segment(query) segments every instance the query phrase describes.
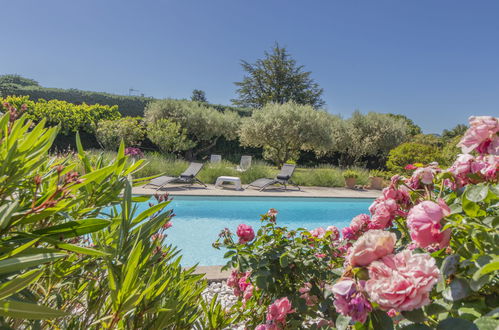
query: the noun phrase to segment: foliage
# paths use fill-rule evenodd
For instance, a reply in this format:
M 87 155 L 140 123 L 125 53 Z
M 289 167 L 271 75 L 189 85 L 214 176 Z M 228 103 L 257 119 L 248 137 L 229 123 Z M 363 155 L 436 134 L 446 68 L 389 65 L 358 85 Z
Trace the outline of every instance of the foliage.
M 442 164 L 442 165 L 446 166 L 450 166 L 456 158 L 462 152 L 460 148 L 458 146 L 457 148 L 457 143 L 462 139 L 462 135 L 458 135 L 460 136 L 456 136 L 453 138 L 449 139 L 447 143 L 445 144 L 441 150 Z
M 436 146 L 420 144 L 418 143 L 408 142 L 400 145 L 390 151 L 386 165 L 388 169 L 394 172 L 404 172 L 407 165 L 416 163 L 427 164 L 434 162 L 442 163 L 441 152 Z
M 417 168 L 410 177 L 393 176 L 389 187 L 385 188 L 369 209 L 370 213 L 356 216 L 348 227 L 343 228 L 341 239 L 338 229 L 332 226 L 309 231 L 302 229 L 292 230 L 277 225 L 277 210 L 271 209 L 261 217 L 262 225 L 256 232 L 251 227 L 244 224 L 239 225 L 235 234 L 226 229 L 222 231 L 214 244 L 215 248 L 226 248 L 227 268 L 234 269 L 227 283 L 233 290 L 239 301 L 231 309 L 237 320 L 257 329 L 283 329 L 333 327 L 340 329 L 495 329 L 499 327 L 498 311 L 499 245 L 499 200 L 498 155 L 485 153 L 495 148 L 484 148 L 499 142 L 499 118 L 485 117 L 474 117 L 472 126 L 466 133 L 460 144 L 467 148 L 463 141 L 472 141 L 479 156 L 461 155 L 449 169 L 443 170 L 435 165 Z
M 371 112 L 364 115 L 357 111 L 346 121 L 346 127 L 344 130 L 344 143 L 341 145 L 345 147 L 343 151 L 346 157 L 341 165 L 350 165 L 358 163 L 362 157 L 373 156 L 383 159 L 387 156 L 389 151 L 404 141 L 407 137 L 407 125 L 405 121 L 400 119 L 394 118 L 389 115 Z
M 206 96 L 205 92 L 203 90 L 195 89 L 192 92 L 191 101 L 207 103 L 208 102 Z
M 445 140 L 438 136 L 434 134 L 419 134 L 417 135 L 412 137 L 410 142 L 415 143 L 433 146 L 438 148 L 442 148 L 445 142 Z
M 234 112 L 228 111 L 223 113 L 216 110 L 203 103 L 181 100 L 167 99 L 153 102 L 148 105 L 145 111 L 145 120 L 149 125 L 160 119 L 167 119 L 179 124 L 182 128 L 186 130 L 189 139 L 196 143 L 196 152 L 194 152 L 194 156 L 198 153 L 208 150 L 214 146 L 219 138 L 223 135 L 227 140 L 232 140 L 236 138 L 239 125 L 241 118 Z
M 194 147 L 196 144 L 187 137 L 187 130 L 182 128 L 178 123 L 165 119 L 160 119 L 147 125 L 147 136 L 162 152 L 167 153 L 176 152 L 190 149 Z
M 75 89 L 66 89 L 42 87 L 34 84 L 27 84 L 23 81 L 31 81 L 31 79 L 21 77 L 21 81 L 16 80 L 10 84 L 4 84 L 0 83 L 0 96 L 6 97 L 10 95 L 23 96 L 28 96 L 33 100 L 43 99 L 46 100 L 57 100 L 64 101 L 75 104 L 84 104 L 92 105 L 96 104 L 112 106 L 118 106 L 119 112 L 124 116 L 143 116 L 145 105 L 154 99 L 148 97 L 119 95 L 100 92 L 86 91 Z
M 283 104 L 291 101 L 298 104 L 306 105 L 310 105 L 315 108 L 319 108 L 325 104 L 321 97 L 323 90 L 310 77 L 311 72 L 303 71 L 303 66 L 297 66 L 296 62 L 289 54 L 285 48 L 276 44 L 273 48 L 271 53 L 265 52 L 265 58 L 258 60 L 253 64 L 243 60 L 241 64 L 244 70 L 247 74 L 241 82 L 236 82 L 238 99 L 232 100 L 234 104 L 245 107 L 250 107 L 259 108 L 264 106 L 269 103 L 274 103 Z
M 123 140 L 126 147 L 136 146 L 141 143 L 145 136 L 145 128 L 140 117 L 124 117 L 119 119 L 107 120 L 102 120 L 98 122 L 96 132 L 97 139 L 104 148 L 110 150 L 117 150 L 122 140 Z
M 98 104 L 92 105 L 83 104 L 77 105 L 63 101 L 55 100 L 48 101 L 41 99 L 36 102 L 31 100 L 27 97 L 8 97 L 0 99 L 0 103 L 8 103 L 20 109 L 24 105 L 26 114 L 28 118 L 36 122 L 45 120 L 47 125 L 52 126 L 60 125 L 60 133 L 65 134 L 79 131 L 94 132 L 96 123 L 101 120 L 110 120 L 119 118 L 120 116 L 116 106 L 102 106 Z
M 157 196 L 158 203 L 139 213 L 133 202 L 145 200 L 131 196 L 132 183 L 127 179 L 143 166 L 143 160 L 134 161 L 124 155 L 124 143 L 110 161 L 100 156 L 94 159 L 84 152 L 78 139 L 78 154 L 49 157 L 48 151 L 57 133 L 58 128 L 44 128 L 45 120 L 35 125 L 11 105 L 6 104 L 5 113 L 0 119 L 0 198 L 0 322 L 4 328 L 14 329 L 43 328 L 93 329 L 191 328 L 198 324 L 213 323 L 214 329 L 231 321 L 216 302 L 204 307 L 200 304 L 202 291 L 206 286 L 200 275 L 192 275 L 193 269 L 182 269 L 176 248 L 164 244 L 164 231 L 169 227 L 172 211 L 165 211 L 170 201 L 164 196 Z
M 443 139 L 448 141 L 460 136 L 464 135 L 464 134 L 468 128 L 468 126 L 464 124 L 459 124 L 454 127 L 454 128 L 447 130 L 449 129 L 444 129 L 442 133 L 442 137 Z
M 19 75 L 13 74 L 8 74 L 4 75 L 0 75 L 0 88 L 4 85 L 10 84 L 22 86 L 39 86 L 39 83 L 33 79 L 25 78 Z
M 340 119 L 330 115 L 323 111 L 314 110 L 311 106 L 301 105 L 293 102 L 289 102 L 284 104 L 271 103 L 260 109 L 256 109 L 251 117 L 244 120 L 240 132 L 240 141 L 243 146 L 263 147 L 264 151 L 263 155 L 265 159 L 270 160 L 279 166 L 290 160 L 297 160 L 300 150 L 312 150 L 318 154 L 326 152 L 336 147 L 336 140 L 334 137 L 333 132 Z
M 414 136 L 422 134 L 422 130 L 420 126 L 416 125 L 411 119 L 404 115 L 400 114 L 395 114 L 389 113 L 387 115 L 393 118 L 402 120 L 406 123 L 407 127 L 407 135 L 410 136 Z
M 359 175 L 356 171 L 352 170 L 347 170 L 343 172 L 343 177 L 346 178 L 357 178 Z

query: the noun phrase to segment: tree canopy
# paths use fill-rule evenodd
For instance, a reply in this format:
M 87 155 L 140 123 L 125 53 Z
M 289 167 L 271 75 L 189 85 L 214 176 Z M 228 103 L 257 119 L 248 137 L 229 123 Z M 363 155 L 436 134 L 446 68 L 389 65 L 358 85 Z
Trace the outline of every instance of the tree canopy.
M 191 99 L 192 101 L 203 102 L 208 102 L 206 97 L 206 93 L 203 90 L 195 89 L 192 92 Z
M 276 44 L 273 48 L 271 53 L 265 51 L 265 58 L 259 59 L 253 64 L 242 59 L 241 64 L 246 74 L 241 82 L 236 82 L 238 98 L 231 101 L 236 105 L 247 107 L 253 107 L 257 108 L 262 107 L 268 103 L 274 103 L 283 104 L 290 101 L 304 105 L 310 105 L 315 108 L 319 108 L 325 104 L 321 97 L 323 90 L 310 77 L 311 72 L 304 71 L 302 65 L 297 65 L 295 60 L 289 54 L 285 48 Z
M 335 141 L 333 131 L 340 119 L 323 111 L 316 111 L 311 105 L 301 105 L 294 102 L 288 102 L 284 104 L 270 103 L 262 108 L 255 110 L 252 116 L 244 120 L 240 131 L 240 141 L 243 146 L 263 147 L 264 151 L 263 154 L 264 158 L 272 161 L 279 166 L 289 160 L 297 160 L 300 150 L 307 150 L 314 151 L 319 154 L 327 152 L 335 147 Z

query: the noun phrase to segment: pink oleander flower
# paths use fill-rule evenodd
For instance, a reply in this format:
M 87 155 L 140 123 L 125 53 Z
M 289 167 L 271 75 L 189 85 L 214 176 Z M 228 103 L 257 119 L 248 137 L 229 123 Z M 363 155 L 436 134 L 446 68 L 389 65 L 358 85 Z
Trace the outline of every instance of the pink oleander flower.
M 326 228 L 326 232 L 330 233 L 330 234 L 329 238 L 334 241 L 338 240 L 340 238 L 340 234 L 339 229 L 335 226 L 329 226 Z
M 294 313 L 290 302 L 287 297 L 275 300 L 274 303 L 268 306 L 267 315 L 266 317 L 267 321 L 272 321 L 277 324 L 285 325 L 286 321 L 287 314 Z
M 363 323 L 366 321 L 368 315 L 373 308 L 362 292 L 361 287 L 356 284 L 352 279 L 343 279 L 332 286 L 332 291 L 334 294 L 334 305 L 337 312 L 343 315 L 351 317 L 353 321 L 357 321 Z
M 367 266 L 372 262 L 392 253 L 396 242 L 396 235 L 390 232 L 381 230 L 370 230 L 361 236 L 353 245 L 349 252 L 347 258 L 351 266 L 355 267 L 358 266 Z
M 390 226 L 392 221 L 399 212 L 399 207 L 394 199 L 389 199 L 379 198 L 373 202 L 373 204 L 368 208 L 372 215 L 371 220 L 368 226 L 370 230 L 371 229 L 384 229 Z
M 327 231 L 323 228 L 321 226 L 310 231 L 310 234 L 314 237 L 319 238 L 323 238 L 326 232 Z
M 307 283 L 309 282 L 305 283 L 303 287 L 299 288 L 299 292 L 301 293 L 300 298 L 304 299 L 306 301 L 306 305 L 309 306 L 313 306 L 317 304 L 318 302 L 318 297 L 314 295 L 310 295 L 310 291 L 312 287 L 311 283 Z
M 242 244 L 249 242 L 255 238 L 255 234 L 254 231 L 251 226 L 243 224 L 240 224 L 237 228 L 237 229 L 236 233 L 239 238 L 239 243 Z
M 449 243 L 451 231 L 448 229 L 442 232 L 441 229 L 442 227 L 441 222 L 442 218 L 450 214 L 450 210 L 443 200 L 440 200 L 438 204 L 431 201 L 424 201 L 413 207 L 409 212 L 407 219 L 407 223 L 412 240 L 417 243 L 419 247 L 424 248 L 433 245 L 438 245 L 440 249 L 446 247 Z
M 462 148 L 463 153 L 468 153 L 476 149 L 481 154 L 489 153 L 495 155 L 495 147 L 497 144 L 497 134 L 499 131 L 499 119 L 491 116 L 473 116 L 469 118 L 470 127 L 465 134 L 457 146 Z M 493 148 L 490 148 L 491 144 Z
M 385 256 L 381 260 L 375 261 L 368 267 L 370 279 L 366 283 L 365 288 L 372 302 L 376 302 L 383 310 L 409 311 L 417 309 L 430 303 L 429 294 L 435 284 L 437 283 L 440 273 L 434 259 L 428 254 L 415 254 L 411 251 L 405 250 L 397 254 Z
M 173 225 L 174 224 L 170 221 L 169 221 L 165 223 L 162 227 L 164 230 L 171 228 Z

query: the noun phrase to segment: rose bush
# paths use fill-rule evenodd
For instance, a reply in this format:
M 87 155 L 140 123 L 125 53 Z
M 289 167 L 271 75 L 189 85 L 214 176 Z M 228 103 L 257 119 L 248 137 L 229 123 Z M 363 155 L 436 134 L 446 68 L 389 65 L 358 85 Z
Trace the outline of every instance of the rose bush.
M 341 230 L 342 238 L 336 227 L 291 230 L 277 225 L 277 211 L 273 209 L 261 216 L 262 226 L 257 230 L 245 225 L 238 232 L 239 242 L 228 229 L 223 231 L 214 246 L 226 248 L 227 268 L 233 268 L 233 277 L 230 281 L 240 301 L 231 308 L 238 322 L 246 324 L 247 328 L 267 329 L 324 328 L 331 327 L 342 329 L 499 329 L 499 190 L 497 173 L 499 162 L 499 118 L 484 117 L 470 117 L 470 127 L 458 145 L 464 151 L 448 169 L 440 168 L 437 163 L 411 165 L 405 168 L 413 172 L 410 177 L 393 176 L 390 184 L 374 202 L 369 209 L 370 214 L 362 214 L 354 218 L 349 226 Z M 251 294 L 244 293 L 250 286 Z

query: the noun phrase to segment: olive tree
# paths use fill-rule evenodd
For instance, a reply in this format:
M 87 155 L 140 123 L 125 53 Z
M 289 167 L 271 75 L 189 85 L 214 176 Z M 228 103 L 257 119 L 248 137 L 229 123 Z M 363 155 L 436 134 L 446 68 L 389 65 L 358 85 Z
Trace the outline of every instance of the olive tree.
M 405 120 L 385 114 L 371 112 L 365 115 L 357 111 L 346 121 L 346 128 L 345 133 L 346 135 L 343 153 L 346 157 L 343 161 L 343 165 L 350 165 L 358 163 L 361 158 L 372 156 L 382 159 L 386 158 L 390 150 L 402 143 L 407 139 L 409 131 Z
M 130 147 L 139 145 L 145 137 L 145 132 L 144 125 L 140 117 L 125 117 L 113 120 L 102 120 L 98 122 L 96 132 L 96 137 L 99 143 L 105 148 L 111 150 L 117 150 L 122 140 L 124 141 L 126 147 Z
M 165 99 L 152 102 L 148 104 L 145 110 L 145 119 L 148 124 L 153 123 L 160 119 L 167 119 L 180 125 L 186 132 L 189 139 L 193 141 L 195 149 L 191 149 L 188 154 L 189 158 L 194 157 L 198 154 L 206 151 L 215 146 L 219 138 L 223 136 L 228 140 L 233 140 L 237 138 L 237 133 L 241 119 L 237 113 L 230 111 L 221 112 L 203 103 L 184 100 Z
M 196 144 L 188 138 L 186 129 L 181 128 L 180 124 L 171 121 L 167 119 L 160 119 L 147 125 L 147 136 L 161 151 L 166 153 L 187 150 L 193 147 Z
M 264 157 L 279 166 L 290 160 L 297 160 L 300 150 L 311 151 L 321 154 L 337 147 L 334 132 L 341 119 L 331 115 L 324 111 L 317 111 L 311 106 L 289 102 L 284 104 L 271 103 L 253 112 L 252 116 L 243 121 L 240 131 L 240 141 L 243 146 L 262 147 Z

